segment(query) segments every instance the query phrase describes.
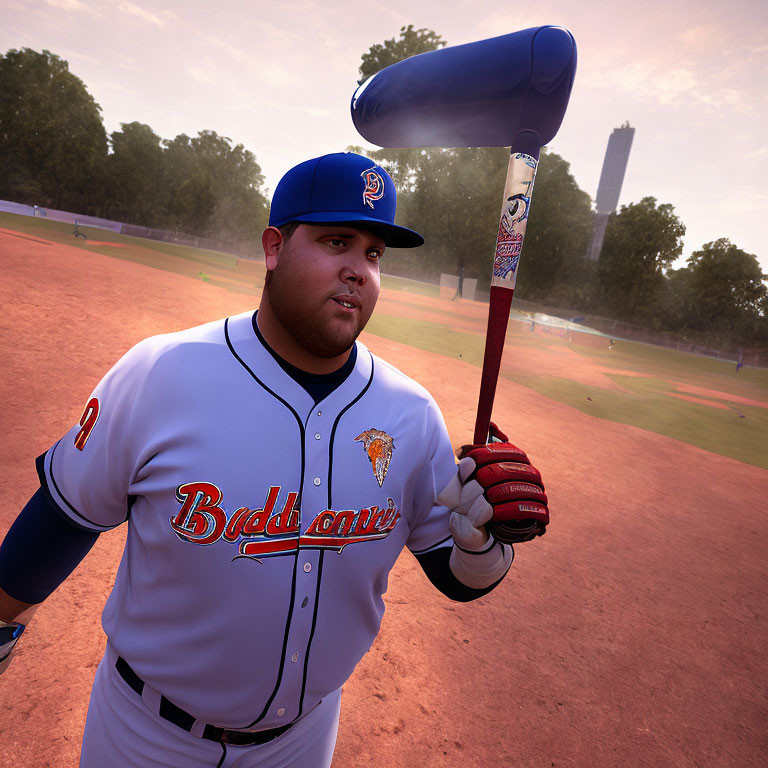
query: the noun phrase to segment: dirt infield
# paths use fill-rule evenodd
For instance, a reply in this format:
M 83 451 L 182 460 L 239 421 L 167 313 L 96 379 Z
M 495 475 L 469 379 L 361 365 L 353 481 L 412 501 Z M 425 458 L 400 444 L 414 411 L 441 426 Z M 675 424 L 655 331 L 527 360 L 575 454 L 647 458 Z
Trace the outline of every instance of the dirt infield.
M 552 529 L 541 540 L 519 547 L 511 573 L 493 593 L 471 604 L 455 604 L 435 591 L 407 551 L 390 576 L 382 632 L 345 687 L 334 767 L 345 768 L 426 766 L 566 768 L 751 767 L 767 760 L 768 570 L 766 564 L 768 472 L 643 430 L 598 419 L 502 378 L 494 414 L 500 425 L 514 425 L 513 439 L 526 449 L 546 479 L 553 512 Z M 191 326 L 256 306 L 256 300 L 201 281 L 71 247 L 46 245 L 0 233 L 3 377 L 0 386 L 3 424 L 1 537 L 37 485 L 33 462 L 78 418 L 91 388 L 123 352 L 145 336 Z M 90 555 L 38 612 L 8 672 L 1 678 L 0 765 L 68 767 L 76 765 L 90 686 L 105 641 L 98 619 L 115 574 L 125 532 L 120 530 L 102 535 Z M 476 366 L 365 334 L 368 347 L 425 385 L 438 400 L 457 446 L 471 436 L 480 372 Z M 393 306 L 403 297 L 383 296 Z

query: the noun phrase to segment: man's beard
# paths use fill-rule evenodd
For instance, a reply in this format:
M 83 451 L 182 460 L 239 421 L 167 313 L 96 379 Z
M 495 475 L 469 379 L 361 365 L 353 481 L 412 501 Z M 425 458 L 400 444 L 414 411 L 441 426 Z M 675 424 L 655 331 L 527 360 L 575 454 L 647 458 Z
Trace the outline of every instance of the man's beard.
M 360 313 L 360 321 L 354 327 L 331 329 L 320 324 L 317 318 L 307 311 L 305 305 L 296 299 L 295 280 L 282 277 L 279 264 L 274 270 L 268 272 L 265 286 L 272 311 L 278 320 L 302 348 L 316 357 L 331 358 L 339 356 L 350 349 L 365 326 L 369 318 Z

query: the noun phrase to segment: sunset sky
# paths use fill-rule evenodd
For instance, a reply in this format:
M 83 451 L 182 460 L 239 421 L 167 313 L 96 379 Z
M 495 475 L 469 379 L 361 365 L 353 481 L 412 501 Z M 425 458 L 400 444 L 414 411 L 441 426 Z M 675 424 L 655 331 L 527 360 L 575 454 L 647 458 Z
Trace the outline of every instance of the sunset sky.
M 349 102 L 356 83 L 361 54 L 373 44 L 397 35 L 402 24 L 430 28 L 454 45 L 544 24 L 560 24 L 573 32 L 579 51 L 579 65 L 569 111 L 551 148 L 569 161 L 578 184 L 594 198 L 607 141 L 612 129 L 627 121 L 637 130 L 620 203 L 635 202 L 648 194 L 673 205 L 687 228 L 684 257 L 708 241 L 724 236 L 759 258 L 768 273 L 768 181 L 768 3 L 757 0 L 690 0 L 602 1 L 538 0 L 534 3 L 500 3 L 487 0 L 393 0 L 387 3 L 364 0 L 294 0 L 290 3 L 181 0 L 0 0 L 0 52 L 23 47 L 49 50 L 67 60 L 101 106 L 107 131 L 118 129 L 121 122 L 147 122 L 163 139 L 210 128 L 253 151 L 272 191 L 285 169 L 309 157 L 362 143 L 349 117 Z

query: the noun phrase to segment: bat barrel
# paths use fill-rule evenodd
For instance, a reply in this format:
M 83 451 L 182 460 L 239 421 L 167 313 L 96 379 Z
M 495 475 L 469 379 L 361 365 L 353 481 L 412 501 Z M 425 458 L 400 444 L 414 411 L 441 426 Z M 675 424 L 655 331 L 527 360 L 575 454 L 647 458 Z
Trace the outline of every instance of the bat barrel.
M 364 82 L 355 92 L 351 105 L 352 119 L 359 133 L 371 143 L 384 147 L 417 147 L 512 146 L 520 131 L 534 131 L 538 136 L 537 148 L 549 142 L 557 132 L 564 116 L 572 86 L 576 63 L 576 48 L 572 34 L 562 27 L 542 26 L 463 45 L 454 46 L 418 55 L 385 68 Z

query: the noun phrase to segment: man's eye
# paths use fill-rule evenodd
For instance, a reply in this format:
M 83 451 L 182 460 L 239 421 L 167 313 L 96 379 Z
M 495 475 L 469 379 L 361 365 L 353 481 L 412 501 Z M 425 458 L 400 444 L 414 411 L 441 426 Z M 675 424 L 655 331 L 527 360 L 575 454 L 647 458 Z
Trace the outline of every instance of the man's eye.
M 384 254 L 380 251 L 376 250 L 373 250 L 368 252 L 368 258 L 369 258 L 373 260 L 379 260 L 383 255 Z

